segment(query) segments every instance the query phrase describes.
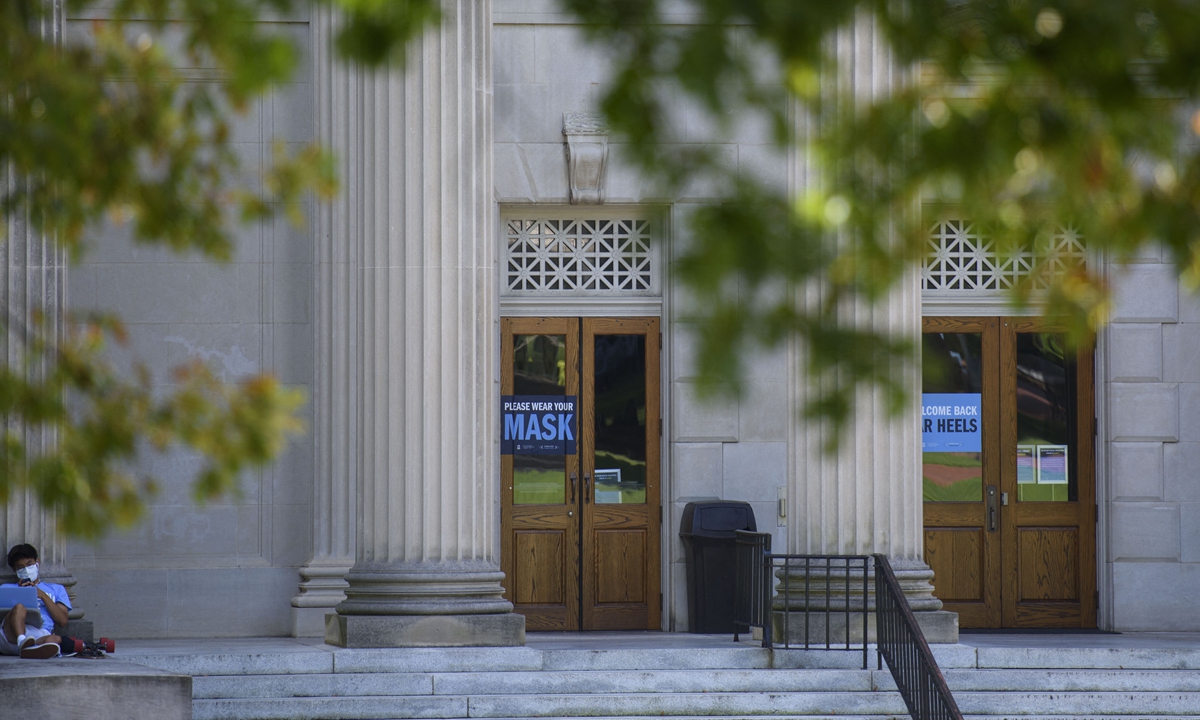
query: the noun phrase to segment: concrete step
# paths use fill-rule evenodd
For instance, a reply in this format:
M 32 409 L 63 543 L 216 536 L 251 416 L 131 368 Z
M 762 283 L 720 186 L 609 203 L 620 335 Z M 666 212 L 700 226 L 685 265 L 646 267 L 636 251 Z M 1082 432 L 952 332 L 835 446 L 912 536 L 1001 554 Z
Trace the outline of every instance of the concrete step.
M 1173 648 L 1013 648 L 980 647 L 975 649 L 976 659 L 972 666 L 984 669 L 998 668 L 1053 669 L 1139 669 L 1200 670 L 1200 650 Z M 962 667 L 953 663 L 943 664 L 941 657 L 935 649 L 935 657 L 942 668 Z
M 312 714 L 295 714 L 285 716 L 299 720 L 410 720 L 407 715 L 384 715 L 373 713 L 373 708 L 364 706 L 351 709 L 348 704 L 340 706 L 333 714 L 320 713 Z M 858 715 L 850 714 L 818 715 L 773 715 L 771 720 L 908 720 L 907 712 L 900 714 Z M 235 709 L 233 714 L 207 714 L 209 710 L 196 709 L 192 720 L 231 720 L 245 718 L 275 718 L 271 715 L 257 716 L 237 714 Z M 672 716 L 672 720 L 746 720 L 751 717 L 759 716 L 739 715 L 686 715 Z M 1105 720 L 1169 720 L 1153 716 L 1131 716 L 1127 718 L 1105 718 Z M 629 720 L 622 716 L 595 716 L 587 720 Z M 436 720 L 475 720 L 466 716 L 439 718 Z M 528 718 L 490 718 L 487 720 L 528 720 Z M 576 720 L 573 718 L 563 717 L 555 718 L 551 717 L 538 720 Z M 1048 716 L 1044 720 L 1067 720 L 1069 718 Z M 1078 716 L 1069 720 L 1079 720 Z M 1040 718 L 1029 720 L 1043 720 Z
M 907 717 L 889 671 L 876 669 L 873 649 L 868 670 L 861 669 L 862 653 L 768 649 L 732 642 L 729 647 L 562 649 L 514 648 L 345 650 L 319 645 L 273 648 L 243 644 L 218 653 L 147 652 L 122 659 L 193 676 L 193 711 L 195 719 L 422 718 L 441 720 L 460 718 L 588 718 L 744 718 Z M 981 648 L 959 645 L 933 648 L 963 714 L 969 718 L 1043 720 L 1098 716 L 1107 719 L 1200 717 L 1200 651 L 1171 648 Z
M 1195 671 L 1163 670 L 1102 670 L 1060 669 L 1046 670 L 1002 669 L 982 670 L 950 669 L 943 672 L 952 693 L 987 691 L 1000 692 L 1016 689 L 1032 692 L 1080 692 L 1084 691 L 1105 692 L 1200 692 L 1200 674 Z M 880 690 L 895 690 L 895 685 L 889 672 L 885 670 L 873 676 Z
M 709 715 L 794 715 L 799 716 L 832 714 L 873 715 L 908 714 L 898 693 L 872 692 L 772 692 L 768 693 L 705 693 L 570 695 L 550 695 L 530 696 L 508 695 L 471 696 L 469 707 L 471 717 L 590 717 L 608 715 L 627 717 Z
M 784 715 L 772 716 L 773 720 L 908 720 L 908 714 L 896 715 Z M 1167 715 L 1132 714 L 1134 715 L 1105 715 L 1102 720 L 1179 720 L 1179 716 Z M 746 720 L 746 715 L 732 715 L 730 716 L 673 716 L 671 720 Z M 1081 715 L 1021 715 L 1020 720 L 1081 720 Z M 964 720 L 1001 720 L 1010 716 L 1000 715 L 964 715 Z M 590 717 L 588 720 L 628 720 L 622 717 Z M 407 720 L 397 717 L 365 716 L 375 720 Z M 489 720 L 528 720 L 524 718 L 489 718 Z M 574 720 L 570 718 L 539 718 L 539 720 Z M 468 718 L 444 718 L 438 720 L 472 720 Z M 1083 718 L 1091 718 L 1091 715 L 1084 715 Z M 313 720 L 327 720 L 319 717 Z M 348 716 L 338 715 L 338 719 Z
M 244 650 L 225 653 L 121 653 L 120 658 L 143 665 L 194 676 L 219 675 L 253 675 L 394 672 L 459 672 L 477 670 L 499 672 L 544 669 L 543 652 L 529 648 L 433 648 L 340 650 L 329 646 L 301 647 L 290 652 Z
M 228 699 L 194 700 L 192 708 L 192 720 L 346 720 L 392 718 L 436 719 L 469 717 L 466 698 L 444 697 L 382 697 L 285 698 L 232 700 Z
M 572 671 L 686 669 L 862 669 L 862 651 L 774 650 L 730 643 L 729 648 L 679 649 L 645 649 L 541 650 L 530 648 L 361 649 L 346 650 L 325 646 L 300 646 L 287 652 L 270 651 L 256 652 L 251 644 L 236 652 L 127 652 L 119 654 L 125 660 L 174 672 L 196 676 L 205 675 L 407 672 L 496 672 L 553 670 Z M 975 648 L 963 646 L 939 646 L 933 651 L 941 667 L 975 667 Z M 869 653 L 870 668 L 875 666 L 876 657 L 873 648 Z
M 262 699 L 281 698 L 379 696 L 433 696 L 433 675 L 416 673 L 375 673 L 367 674 L 252 675 L 242 676 L 199 676 L 193 678 L 192 691 L 195 699 Z
M 875 671 L 849 670 L 660 670 L 619 672 L 599 671 L 414 674 L 398 673 L 196 677 L 193 681 L 194 697 L 201 698 L 301 697 L 368 695 L 515 695 L 568 694 L 822 691 L 867 692 L 876 689 Z
M 481 718 L 521 717 L 525 718 L 664 717 L 782 716 L 811 717 L 836 714 L 858 716 L 874 715 L 903 716 L 906 712 L 898 694 L 881 692 L 875 693 L 739 693 L 537 696 L 379 696 L 224 699 L 194 699 L 193 710 L 195 720 L 210 718 L 270 719 L 283 718 L 446 718 L 466 716 Z M 975 717 L 1195 717 L 1200 714 L 1200 696 L 1163 693 L 961 693 L 955 696 L 963 715 Z
M 783 650 L 773 651 L 757 647 L 739 647 L 732 644 L 728 649 L 707 648 L 702 651 L 691 649 L 548 650 L 544 652 L 542 670 L 583 671 L 588 670 L 641 670 L 676 669 L 682 670 L 737 669 L 862 668 L 862 650 L 856 652 L 813 650 Z M 869 661 L 874 662 L 875 656 L 873 650 L 869 655 Z
M 278 675 L 200 676 L 192 680 L 195 698 L 248 698 L 401 695 L 479 695 L 732 692 L 895 691 L 894 682 L 889 671 L 835 670 L 661 670 L 620 672 L 600 671 L 482 673 L 361 673 Z M 1200 692 L 1200 673 L 1193 671 L 1051 670 L 949 670 L 945 672 L 948 685 L 954 693 L 1023 691 L 1028 692 Z
M 752 669 L 853 669 L 862 667 L 861 652 L 810 650 L 772 650 L 731 643 L 729 648 L 681 649 L 541 650 L 533 648 L 485 648 L 344 650 L 325 646 L 305 646 L 290 652 L 256 652 L 252 649 L 218 653 L 119 653 L 121 659 L 173 672 L 195 676 L 213 675 L 366 673 L 558 671 Z M 962 668 L 993 669 L 1099 669 L 1200 670 L 1200 650 L 1165 648 L 996 648 L 950 645 L 932 647 L 936 660 L 944 671 Z M 869 653 L 869 668 L 877 667 L 874 648 Z
M 404 696 L 193 700 L 193 720 L 273 720 L 281 718 L 308 720 L 331 718 L 510 718 L 656 717 L 782 716 L 808 717 L 828 715 L 872 716 L 906 715 L 906 709 L 898 694 L 877 692 L 808 692 L 804 693 L 663 693 L 579 695 Z
M 808 717 L 830 715 L 873 716 L 904 716 L 907 710 L 898 694 L 890 692 L 830 692 L 758 693 L 651 693 L 566 695 L 386 696 L 262 698 L 238 699 L 198 699 L 193 701 L 194 720 L 274 720 L 280 718 L 444 718 L 459 717 L 486 718 L 590 718 L 610 716 L 628 718 L 664 717 L 783 716 Z M 1200 693 L 1150 693 L 1104 692 L 1042 693 L 1015 692 L 981 693 L 956 693 L 955 699 L 964 715 L 983 717 L 1096 717 L 1125 716 L 1194 717 L 1200 714 Z
M 955 692 L 953 697 L 964 715 L 1002 716 L 1025 717 L 1051 714 L 1081 717 L 1120 715 L 1150 715 L 1194 717 L 1200 715 L 1200 693 L 1122 692 L 1092 692 L 1036 693 L 1012 691 L 991 693 Z
M 813 671 L 739 671 L 705 672 L 665 671 L 619 675 L 600 673 L 547 673 L 369 674 L 233 677 L 195 677 L 193 711 L 198 720 L 205 718 L 447 718 L 454 717 L 497 718 L 701 716 L 844 716 L 905 715 L 904 703 L 881 672 L 817 670 Z M 956 701 L 964 715 L 984 717 L 1119 716 L 1200 717 L 1200 691 L 1171 691 L 1172 687 L 1195 688 L 1200 682 L 1195 673 L 1175 671 L 1036 672 L 992 671 L 955 671 L 950 678 Z M 620 686 L 623 679 L 647 692 L 612 692 L 602 687 Z M 1046 692 L 1030 691 L 1030 685 L 1051 689 Z M 967 690 L 986 687 L 1001 688 L 993 691 Z M 487 692 L 499 684 L 504 692 Z
M 907 720 L 908 714 L 898 715 L 806 715 L 802 716 L 788 715 L 771 716 L 780 720 Z M 1167 715 L 1132 714 L 1134 715 L 1105 715 L 1103 720 L 1179 720 L 1179 716 Z M 673 716 L 671 720 L 744 720 L 748 716 L 740 715 L 728 716 Z M 1081 720 L 1081 715 L 1022 715 L 1020 720 Z M 1005 716 L 987 715 L 964 715 L 964 720 L 998 720 Z M 587 720 L 627 720 L 619 717 L 607 716 L 609 717 L 592 717 Z M 489 720 L 526 720 L 521 718 L 489 718 Z M 568 718 L 539 718 L 539 720 L 572 720 Z M 447 718 L 442 720 L 469 720 L 466 718 Z M 401 720 L 397 718 L 389 718 L 385 720 Z

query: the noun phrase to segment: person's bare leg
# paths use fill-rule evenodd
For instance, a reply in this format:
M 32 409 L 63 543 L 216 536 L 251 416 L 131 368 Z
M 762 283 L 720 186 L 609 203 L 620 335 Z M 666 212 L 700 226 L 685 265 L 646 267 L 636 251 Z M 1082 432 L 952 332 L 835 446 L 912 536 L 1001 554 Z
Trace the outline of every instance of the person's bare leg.
M 26 626 L 26 608 L 21 604 L 16 604 L 8 613 L 4 621 L 3 630 L 8 641 L 16 646 L 19 637 L 25 634 Z
M 34 639 L 21 648 L 19 654 L 21 658 L 38 659 L 48 659 L 59 655 L 61 647 L 59 644 L 61 640 L 60 636 L 54 634 L 50 634 Z

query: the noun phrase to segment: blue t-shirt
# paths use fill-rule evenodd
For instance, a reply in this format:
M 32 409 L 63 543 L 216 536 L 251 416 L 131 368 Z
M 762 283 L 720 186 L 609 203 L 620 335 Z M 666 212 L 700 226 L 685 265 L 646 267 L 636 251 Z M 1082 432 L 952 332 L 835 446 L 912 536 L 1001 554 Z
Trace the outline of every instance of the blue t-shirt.
M 68 609 L 72 607 L 67 593 L 64 587 L 60 584 L 45 582 L 40 582 L 36 586 L 55 601 L 64 604 Z M 47 608 L 45 601 L 39 595 L 38 602 L 38 609 L 42 618 L 42 627 L 53 633 L 55 625 L 53 618 Z M 17 583 L 5 583 L 1 587 L 19 587 Z

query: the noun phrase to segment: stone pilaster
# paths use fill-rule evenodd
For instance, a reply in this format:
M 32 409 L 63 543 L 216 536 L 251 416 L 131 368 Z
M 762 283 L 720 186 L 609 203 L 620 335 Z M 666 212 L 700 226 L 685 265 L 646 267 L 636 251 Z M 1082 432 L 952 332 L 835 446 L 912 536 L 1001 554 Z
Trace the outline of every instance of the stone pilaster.
M 0 266 L 2 270 L 0 294 L 5 304 L 5 332 L 0 334 L 0 352 L 10 368 L 25 365 L 31 378 L 43 376 L 49 369 L 46 357 L 27 363 L 25 352 L 32 335 L 35 314 L 41 314 L 46 339 L 53 345 L 62 336 L 65 324 L 67 257 L 54 238 L 36 230 L 26 212 L 8 215 L 0 247 Z M 75 606 L 75 579 L 65 564 L 66 543 L 53 513 L 42 507 L 31 493 L 20 490 L 12 493 L 0 517 L 0 535 L 3 539 L 5 556 L 14 544 L 29 543 L 38 548 L 42 578 L 64 585 Z M 56 432 L 43 428 L 15 428 L 22 436 L 29 457 L 36 457 L 53 451 L 58 441 Z M 49 41 L 61 43 L 63 11 L 61 0 L 47 0 L 43 3 L 50 11 L 42 20 L 42 35 Z M 0 170 L 0 181 L 6 189 L 18 187 L 23 180 L 7 167 Z M 0 562 L 0 581 L 14 581 L 15 577 L 5 562 Z M 69 615 L 73 619 L 83 618 L 84 611 L 76 606 Z
M 357 348 L 357 541 L 354 566 L 347 575 L 346 599 L 327 620 L 326 641 L 343 646 L 493 645 L 524 643 L 524 620 L 503 597 L 496 531 L 498 364 L 498 310 L 493 191 L 491 2 L 484 0 L 446 0 L 441 26 L 411 43 L 405 69 L 389 68 L 363 78 L 361 96 L 349 100 L 349 173 L 363 183 L 353 199 L 359 220 L 349 241 L 356 246 L 358 313 L 354 331 Z
M 922 623 L 931 642 L 957 641 L 957 615 L 941 612 L 941 602 L 932 595 L 932 570 L 923 561 L 923 520 L 919 401 L 921 390 L 919 364 L 902 369 L 909 401 L 901 415 L 889 416 L 886 400 L 878 392 L 862 387 L 853 416 L 834 454 L 825 451 L 833 430 L 826 425 L 793 418 L 789 433 L 788 552 L 808 554 L 887 554 L 914 612 L 924 616 Z M 837 112 L 853 111 L 853 105 L 896 90 L 910 81 L 912 70 L 895 62 L 875 24 L 865 17 L 830 40 L 839 65 L 828 78 L 829 89 L 852 101 L 839 103 Z M 873 305 L 863 301 L 850 302 L 839 309 L 841 323 L 907 339 L 919 348 L 921 329 L 921 299 L 919 273 L 914 267 L 885 300 Z M 805 349 L 799 343 L 791 349 L 794 406 L 801 407 L 813 391 L 805 375 Z M 800 156 L 794 166 L 793 184 L 797 193 L 822 182 L 816 170 Z M 792 610 L 805 606 L 804 577 L 785 578 L 793 590 Z M 824 588 L 816 578 L 809 578 L 811 597 L 821 601 L 809 603 L 809 609 L 824 609 Z M 796 302 L 809 305 L 820 302 L 820 288 L 810 287 L 800 290 Z M 844 595 L 844 577 L 836 574 L 830 584 L 833 596 Z M 809 132 L 819 121 L 801 116 L 801 134 Z M 861 607 L 861 590 L 854 605 Z
M 354 149 L 353 116 L 346 110 L 361 103 L 362 74 L 347 62 L 338 60 L 331 43 L 338 26 L 338 13 L 331 7 L 313 6 L 311 24 L 315 125 L 318 142 L 335 152 L 342 192 L 330 203 L 317 204 L 314 243 L 315 292 L 314 351 L 315 358 L 313 438 L 314 465 L 312 557 L 300 570 L 299 593 L 291 599 L 294 636 L 324 636 L 325 616 L 345 599 L 346 575 L 355 560 L 356 473 L 358 348 L 355 334 L 357 311 L 356 267 L 358 252 L 355 236 L 361 200 L 361 178 L 351 165 Z

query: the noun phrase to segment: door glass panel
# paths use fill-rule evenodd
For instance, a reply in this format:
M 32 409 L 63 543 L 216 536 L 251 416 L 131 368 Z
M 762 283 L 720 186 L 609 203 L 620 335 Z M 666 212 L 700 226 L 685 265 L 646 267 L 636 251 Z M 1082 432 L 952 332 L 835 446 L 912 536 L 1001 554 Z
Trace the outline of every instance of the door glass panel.
M 566 394 L 566 339 L 564 335 L 515 335 L 514 340 L 513 395 L 535 395 L 562 396 Z M 513 480 L 514 504 L 563 504 L 566 500 L 565 480 L 566 455 L 539 455 L 513 454 Z
M 646 503 L 646 398 L 645 335 L 596 335 L 594 343 L 594 372 L 595 394 L 594 423 L 595 433 L 594 466 L 595 500 L 597 504 L 626 503 Z
M 1050 333 L 1017 333 L 1017 433 L 1018 501 L 1073 501 L 1077 499 L 1076 404 L 1076 367 L 1073 353 L 1067 352 L 1062 335 Z
M 923 449 L 923 501 L 983 501 L 982 445 L 975 445 L 983 435 L 980 397 L 982 392 L 982 333 L 925 333 L 923 337 L 922 360 L 923 394 L 926 400 L 923 404 L 922 423 Z M 945 448 L 970 447 L 969 451 L 952 451 Z

